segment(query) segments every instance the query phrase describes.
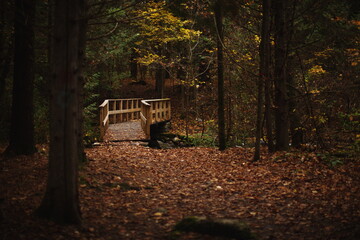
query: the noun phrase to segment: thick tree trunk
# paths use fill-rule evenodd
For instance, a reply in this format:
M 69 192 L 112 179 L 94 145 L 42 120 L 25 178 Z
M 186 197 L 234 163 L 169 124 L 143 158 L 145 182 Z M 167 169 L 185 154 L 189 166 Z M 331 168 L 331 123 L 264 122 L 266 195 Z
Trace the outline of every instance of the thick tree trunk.
M 13 58 L 13 44 L 11 40 L 10 43 L 6 43 L 5 24 L 6 26 L 5 12 L 6 10 L 5 5 L 5 1 L 0 1 L 0 66 L 2 66 L 0 72 L 0 104 L 5 94 L 6 83 L 6 79 L 10 71 L 12 56 Z
M 79 135 L 79 162 L 86 162 L 86 155 L 84 150 L 85 148 L 83 138 L 83 131 L 84 117 L 83 112 L 85 95 L 84 91 L 85 79 L 83 73 L 83 69 L 85 68 L 86 50 L 86 42 L 87 40 L 86 35 L 88 23 L 87 8 L 86 0 L 80 0 L 80 19 L 79 26 L 80 24 L 79 33 L 79 47 L 78 51 L 79 57 L 78 62 L 79 60 L 79 79 L 78 83 L 79 95 L 79 110 L 78 108 L 79 116 L 79 125 L 80 129 L 78 133 Z
M 224 68 L 223 45 L 224 40 L 223 29 L 223 15 L 222 2 L 221 0 L 217 0 L 215 6 L 215 14 L 217 34 L 217 46 L 218 50 L 217 51 L 218 73 L 218 126 L 219 148 L 220 150 L 224 150 L 226 148 L 225 125 L 225 114 L 224 91 Z
M 0 102 L 1 102 L 5 94 L 6 84 L 6 79 L 10 71 L 12 56 L 13 47 L 12 44 L 9 44 L 6 55 L 5 55 L 3 60 L 2 63 L 2 68 L 0 71 Z
M 35 0 L 15 0 L 15 22 L 14 26 L 15 32 L 14 72 L 12 109 L 10 135 L 9 147 L 6 149 L 6 153 L 10 155 L 18 155 L 23 154 L 27 155 L 36 152 L 34 137 L 33 102 L 34 63 L 34 32 L 33 28 L 35 15 Z
M 80 121 L 82 112 L 81 105 L 79 98 L 82 86 L 79 82 L 79 75 L 81 72 L 80 56 L 79 52 L 81 49 L 79 45 L 81 38 L 81 22 L 82 0 L 56 0 L 55 5 L 54 32 L 52 68 L 51 98 L 50 101 L 50 140 L 49 171 L 46 192 L 40 207 L 37 212 L 40 216 L 48 218 L 58 223 L 77 224 L 81 222 L 78 191 L 79 136 L 81 130 Z
M 273 8 L 275 20 L 275 65 L 274 69 L 275 91 L 275 130 L 276 146 L 276 150 L 288 150 L 289 146 L 289 104 L 287 86 L 287 43 L 286 8 L 286 0 L 273 0 Z

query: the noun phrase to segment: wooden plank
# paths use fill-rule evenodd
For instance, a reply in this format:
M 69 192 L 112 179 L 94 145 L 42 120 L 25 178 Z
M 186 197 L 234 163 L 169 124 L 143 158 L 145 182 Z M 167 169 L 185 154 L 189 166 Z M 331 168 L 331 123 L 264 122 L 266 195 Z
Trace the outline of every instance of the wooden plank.
M 141 108 L 137 109 L 131 109 L 117 110 L 113 111 L 115 110 L 110 111 L 109 115 L 110 113 L 110 115 L 119 114 L 127 113 L 140 112 L 141 110 Z

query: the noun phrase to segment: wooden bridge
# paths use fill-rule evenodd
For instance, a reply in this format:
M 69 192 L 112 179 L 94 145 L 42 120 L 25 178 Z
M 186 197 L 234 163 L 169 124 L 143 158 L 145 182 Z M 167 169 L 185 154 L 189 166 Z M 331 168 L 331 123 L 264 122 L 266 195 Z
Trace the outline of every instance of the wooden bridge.
M 132 98 L 128 99 L 108 99 L 103 102 L 99 107 L 100 113 L 100 140 L 102 141 L 106 132 L 111 124 L 115 124 L 126 123 L 131 122 L 140 126 L 144 134 L 146 139 L 150 139 L 150 126 L 153 124 L 170 120 L 171 118 L 171 104 L 169 98 L 163 99 L 157 99 L 145 100 L 141 98 Z M 119 131 L 122 131 L 121 128 L 117 128 L 118 134 L 123 134 Z

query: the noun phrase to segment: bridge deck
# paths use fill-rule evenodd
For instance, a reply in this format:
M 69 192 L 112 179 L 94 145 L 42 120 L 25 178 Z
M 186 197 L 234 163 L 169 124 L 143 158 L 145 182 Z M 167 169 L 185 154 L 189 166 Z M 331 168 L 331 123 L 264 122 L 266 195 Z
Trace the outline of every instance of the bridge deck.
M 146 139 L 146 135 L 142 129 L 140 120 L 132 120 L 134 121 L 125 122 L 114 124 L 110 124 L 108 129 L 105 134 L 104 139 L 106 141 L 112 141 L 133 140 L 139 140 Z
M 171 103 L 169 98 L 161 99 L 155 99 L 143 100 L 140 98 L 132 98 L 130 99 L 106 99 L 99 107 L 100 114 L 99 115 L 99 123 L 100 141 L 129 140 L 136 140 L 149 139 L 151 134 L 150 129 L 151 125 L 157 123 L 171 120 Z M 146 134 L 142 134 L 140 128 Z M 106 132 L 109 132 L 106 137 Z M 131 122 L 133 123 L 126 123 Z

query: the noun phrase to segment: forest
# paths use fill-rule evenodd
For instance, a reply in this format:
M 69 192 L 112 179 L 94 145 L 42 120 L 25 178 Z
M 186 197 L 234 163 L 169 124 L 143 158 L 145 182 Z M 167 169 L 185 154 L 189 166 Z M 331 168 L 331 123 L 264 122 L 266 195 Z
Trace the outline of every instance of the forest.
M 360 2 L 356 0 L 49 0 L 1 0 L 0 8 L 0 239 L 79 239 L 83 240 L 142 239 L 265 239 L 337 239 L 360 240 Z

